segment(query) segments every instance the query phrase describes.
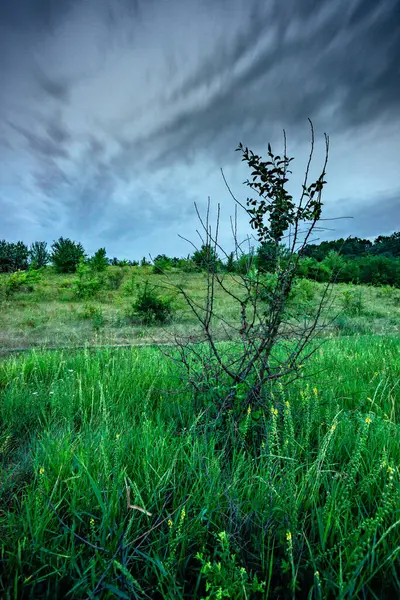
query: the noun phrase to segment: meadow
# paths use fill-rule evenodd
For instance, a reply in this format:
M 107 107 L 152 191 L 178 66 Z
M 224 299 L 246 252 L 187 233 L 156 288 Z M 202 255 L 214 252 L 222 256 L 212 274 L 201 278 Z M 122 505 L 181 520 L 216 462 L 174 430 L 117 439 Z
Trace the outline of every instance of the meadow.
M 77 347 L 87 345 L 129 345 L 162 343 L 171 339 L 170 331 L 197 332 L 198 326 L 196 319 L 181 297 L 177 297 L 173 285 L 182 284 L 193 299 L 201 304 L 205 297 L 206 272 L 185 273 L 178 269 L 172 269 L 167 276 L 153 273 L 153 267 L 108 267 L 107 275 L 123 271 L 123 278 L 118 289 L 112 289 L 106 284 L 91 298 L 82 299 L 77 296 L 75 286 L 76 274 L 57 274 L 52 267 L 46 267 L 44 273 L 30 291 L 20 290 L 10 298 L 1 301 L 0 324 L 0 354 L 11 350 L 50 347 Z M 333 295 L 327 320 L 331 324 L 326 329 L 326 334 L 339 335 L 366 334 L 400 334 L 400 291 L 390 286 L 377 287 L 344 283 L 332 285 Z M 172 325 L 146 327 L 139 321 L 130 317 L 132 301 L 136 294 L 137 286 L 145 281 L 174 299 L 175 315 Z M 216 310 L 232 322 L 239 321 L 240 314 L 236 303 L 217 286 L 216 291 Z M 317 303 L 326 284 L 308 281 L 314 296 L 313 303 Z M 228 288 L 235 292 L 239 291 L 238 276 L 227 273 L 225 281 Z M 360 306 L 346 306 L 346 295 L 353 294 L 360 295 Z M 8 275 L 0 274 L 0 285 L 7 280 Z
M 102 290 L 91 300 L 78 300 L 73 293 L 73 276 L 54 275 L 51 268 L 31 292 L 19 292 L 2 303 L 1 319 L 0 412 L 0 596 L 4 598 L 165 598 L 170 599 L 389 598 L 399 597 L 400 507 L 400 341 L 398 335 L 400 308 L 396 289 L 335 285 L 332 314 L 340 313 L 328 330 L 322 333 L 324 342 L 305 366 L 296 382 L 273 387 L 263 415 L 253 414 L 250 406 L 242 423 L 223 427 L 209 415 L 213 404 L 186 387 L 178 365 L 164 358 L 154 346 L 125 348 L 114 346 L 162 341 L 173 326 L 147 328 L 126 318 L 135 286 L 141 276 L 160 283 L 163 277 L 135 267 L 126 270 L 125 281 L 118 290 Z M 171 273 L 171 278 L 179 278 L 199 300 L 204 296 L 204 274 Z M 187 330 L 197 327 L 192 316 L 177 299 L 175 326 Z M 349 289 L 363 295 L 358 306 L 346 305 Z M 227 313 L 234 308 L 221 303 L 220 309 Z M 21 354 L 11 352 L 19 347 L 30 350 Z M 68 348 L 45 351 L 54 345 Z

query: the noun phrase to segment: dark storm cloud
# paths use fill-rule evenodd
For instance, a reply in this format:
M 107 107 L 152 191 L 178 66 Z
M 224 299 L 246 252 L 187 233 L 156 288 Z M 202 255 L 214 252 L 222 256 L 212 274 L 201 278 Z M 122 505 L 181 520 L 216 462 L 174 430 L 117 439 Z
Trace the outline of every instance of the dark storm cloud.
M 11 125 L 26 141 L 30 150 L 42 156 L 52 158 L 68 158 L 69 154 L 67 148 L 65 147 L 65 143 L 69 138 L 68 134 L 59 126 L 50 122 L 47 127 L 47 131 L 44 135 L 36 133 L 19 125 L 11 123 Z
M 240 162 L 234 151 L 240 141 L 253 147 L 279 138 L 284 126 L 290 139 L 301 144 L 309 116 L 320 134 L 326 130 L 344 153 L 336 167 L 336 174 L 348 168 L 349 157 L 345 155 L 348 138 L 382 125 L 381 140 L 388 126 L 400 132 L 400 2 L 363 0 L 177 0 L 166 2 L 149 0 L 11 0 L 0 3 L 0 78 L 0 152 L 0 189 L 13 190 L 17 202 L 21 180 L 33 201 L 26 196 L 25 221 L 40 222 L 67 235 L 98 240 L 99 231 L 110 244 L 116 239 L 145 238 L 150 232 L 192 222 L 192 202 L 213 193 L 208 175 L 223 166 Z M 367 189 L 371 174 L 349 192 L 349 204 L 356 210 L 359 196 L 369 208 L 351 222 L 349 234 L 387 226 L 398 218 L 395 192 L 385 191 L 386 217 L 374 213 L 374 190 Z M 400 145 L 392 138 L 387 147 L 396 151 Z M 377 157 L 382 169 L 388 160 Z M 0 196 L 0 208 L 5 205 L 4 194 Z M 369 148 L 359 149 L 367 157 Z M 5 226 L 13 229 L 13 218 Z M 346 197 L 341 186 L 339 197 Z
M 190 75 L 166 102 L 173 103 L 177 98 L 213 82 L 230 69 L 230 77 L 207 101 L 183 111 L 167 124 L 155 131 L 147 141 L 152 145 L 156 139 L 164 142 L 157 161 L 175 161 L 191 147 L 212 148 L 218 152 L 238 141 L 233 123 L 242 125 L 242 135 L 263 142 L 265 138 L 265 126 L 277 122 L 292 129 L 302 126 L 308 116 L 331 131 L 351 128 L 374 121 L 398 118 L 400 91 L 400 3 L 396 0 L 389 0 L 383 3 L 369 2 L 302 2 L 294 1 L 277 2 L 270 14 L 259 13 L 255 19 L 249 21 L 249 26 L 225 53 L 224 40 L 218 40 L 215 58 L 207 60 L 196 73 Z M 234 74 L 234 67 L 263 35 L 271 37 L 271 42 L 258 52 L 246 69 Z M 324 118 L 324 111 L 331 106 L 328 123 Z M 296 32 L 289 36 L 290 27 Z M 271 13 L 277 18 L 271 21 Z

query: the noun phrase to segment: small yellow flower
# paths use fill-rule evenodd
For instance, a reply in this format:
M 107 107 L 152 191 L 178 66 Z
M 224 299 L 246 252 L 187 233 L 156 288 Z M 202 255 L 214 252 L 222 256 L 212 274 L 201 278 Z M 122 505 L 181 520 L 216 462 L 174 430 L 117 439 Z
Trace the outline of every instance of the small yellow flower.
M 315 571 L 314 575 L 316 578 L 320 578 L 318 577 L 320 576 L 319 571 Z
M 278 416 L 278 409 L 274 408 L 270 409 L 272 410 L 272 415 L 274 416 Z
M 120 439 L 120 435 L 118 432 L 116 435 L 116 440 L 119 440 Z
M 369 397 L 367 397 L 367 400 L 370 402 L 372 402 L 372 399 Z
M 376 377 L 380 374 L 377 372 L 375 372 L 374 375 Z
M 365 419 L 365 423 L 369 425 L 372 421 L 370 417 L 368 417 Z
M 394 471 L 393 467 L 389 466 L 388 465 L 387 471 L 389 475 L 393 475 Z
M 290 531 L 288 530 L 286 533 L 286 540 L 289 542 L 293 541 L 292 540 L 292 535 Z
M 266 447 L 265 441 L 262 441 L 261 446 L 262 449 L 265 449 Z
M 171 519 L 168 519 L 167 523 L 169 528 L 172 528 L 173 523 Z
M 285 404 L 286 408 L 290 408 L 290 404 L 289 401 L 286 401 Z
M 95 518 L 90 518 L 90 526 L 93 527 L 94 527 L 95 522 L 94 519 Z
M 43 467 L 41 467 L 39 471 L 39 474 L 42 475 L 43 475 L 45 471 Z
M 182 523 L 184 521 L 186 514 L 185 508 L 183 507 L 181 511 L 180 518 L 180 522 Z
M 249 405 L 247 410 L 247 414 L 250 415 L 251 413 L 251 406 Z
M 313 391 L 314 395 L 317 396 L 318 394 L 318 389 L 315 387 L 314 386 Z
M 330 429 L 331 432 L 333 433 L 336 429 L 337 425 L 336 427 L 336 424 L 333 424 Z

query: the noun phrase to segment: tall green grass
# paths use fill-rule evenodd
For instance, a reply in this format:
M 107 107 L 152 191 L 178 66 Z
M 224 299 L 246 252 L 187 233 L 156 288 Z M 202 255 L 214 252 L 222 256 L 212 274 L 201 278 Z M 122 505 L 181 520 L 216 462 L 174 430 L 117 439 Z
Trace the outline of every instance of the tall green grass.
M 0 364 L 1 415 L 0 434 L 0 596 L 6 598 L 342 598 L 391 598 L 399 596 L 400 506 L 399 481 L 400 449 L 399 411 L 400 343 L 395 337 L 366 337 L 330 339 L 316 354 L 299 381 L 276 391 L 263 416 L 250 410 L 242 423 L 223 431 L 209 420 L 207 407 L 182 387 L 168 363 L 153 349 L 35 353 L 6 360 Z

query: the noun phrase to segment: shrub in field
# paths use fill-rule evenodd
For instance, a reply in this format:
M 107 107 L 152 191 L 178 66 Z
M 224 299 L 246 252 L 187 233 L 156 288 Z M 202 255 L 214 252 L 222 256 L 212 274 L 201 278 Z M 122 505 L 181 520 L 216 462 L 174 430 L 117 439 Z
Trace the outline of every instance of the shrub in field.
M 85 258 L 85 253 L 82 244 L 73 241 L 68 238 L 60 237 L 58 240 L 53 242 L 52 247 L 51 259 L 57 271 L 63 273 L 71 273 L 75 272 L 80 261 L 80 260 Z
M 330 140 L 325 136 L 325 156 L 319 177 L 312 183 L 308 181 L 314 148 L 314 131 L 311 123 L 311 149 L 301 190 L 297 199 L 289 192 L 287 185 L 291 159 L 286 154 L 286 137 L 284 136 L 284 155 L 275 155 L 268 144 L 268 155 L 265 159 L 241 144 L 237 148 L 252 173 L 245 183 L 255 193 L 255 198 L 246 198 L 247 207 L 236 201 L 245 210 L 255 237 L 267 254 L 264 270 L 246 266 L 246 273 L 234 275 L 241 288 L 241 293 L 233 294 L 226 282 L 230 275 L 216 268 L 216 249 L 222 250 L 219 241 L 220 222 L 218 209 L 215 232 L 209 222 L 210 205 L 204 219 L 198 214 L 204 238 L 202 249 L 203 260 L 196 254 L 197 264 L 204 265 L 206 277 L 206 296 L 203 304 L 191 296 L 183 286 L 176 284 L 175 288 L 187 304 L 201 330 L 202 346 L 200 351 L 193 343 L 190 335 L 174 335 L 174 342 L 188 380 L 199 396 L 205 394 L 222 426 L 232 419 L 239 424 L 249 408 L 259 412 L 270 400 L 270 384 L 275 385 L 275 392 L 290 377 L 297 378 L 301 367 L 310 354 L 309 346 L 323 322 L 324 311 L 327 305 L 331 269 L 315 261 L 308 265 L 312 275 L 319 281 L 327 281 L 312 315 L 300 304 L 292 304 L 302 253 L 322 215 L 322 191 L 324 187 Z M 236 305 L 236 316 L 232 318 L 219 309 L 219 300 L 223 295 Z M 242 247 L 250 239 L 239 241 L 236 237 L 236 219 L 232 226 L 236 255 L 245 256 Z M 220 344 L 221 324 L 227 339 L 241 341 L 230 346 Z M 288 246 L 283 250 L 283 239 L 288 239 Z M 289 339 L 294 341 L 290 344 L 281 341 Z
M 117 290 L 121 287 L 123 280 L 125 276 L 125 271 L 123 268 L 119 267 L 118 268 L 114 268 L 109 270 L 107 273 L 107 279 L 108 287 L 112 290 Z
M 187 273 L 195 273 L 200 271 L 201 270 L 195 262 L 188 257 L 187 259 L 183 259 L 179 260 L 177 266 L 182 272 Z
M 92 271 L 98 273 L 103 272 L 107 269 L 109 262 L 107 258 L 105 248 L 100 248 L 94 255 L 93 257 L 89 259 L 88 263 Z
M 105 318 L 102 309 L 99 307 L 94 313 L 92 317 L 92 322 L 93 328 L 97 331 L 99 331 L 105 324 Z
M 39 282 L 41 278 L 41 272 L 30 269 L 27 271 L 21 271 L 19 270 L 13 273 L 8 276 L 4 283 L 4 289 L 5 297 L 9 298 L 18 292 L 32 292 L 34 289 L 34 284 Z
M 344 312 L 350 316 L 360 316 L 365 309 L 365 305 L 361 291 L 351 290 L 345 290 L 342 295 L 342 305 Z
M 74 281 L 74 290 L 77 297 L 81 299 L 88 299 L 93 298 L 102 287 L 104 282 L 103 277 L 91 269 L 89 265 L 85 264 L 83 258 L 81 258 L 76 271 L 77 273 L 77 277 Z
M 310 302 L 315 299 L 316 289 L 316 284 L 310 280 L 303 278 L 295 280 L 292 292 L 292 296 L 291 300 L 295 302 L 297 301 L 304 302 Z
M 213 557 L 206 555 L 202 552 L 197 553 L 196 558 L 201 564 L 200 574 L 205 583 L 207 594 L 204 600 L 209 600 L 221 598 L 261 598 L 266 584 L 258 581 L 257 575 L 250 575 L 245 567 L 239 564 L 238 557 L 231 549 L 228 535 L 224 530 L 215 535 L 216 543 Z
M 215 268 L 218 258 L 215 248 L 213 248 L 211 244 L 202 244 L 201 248 L 195 251 L 191 258 L 197 267 L 204 269 L 211 268 Z
M 173 265 L 173 263 L 172 259 L 168 257 L 164 254 L 155 257 L 154 260 L 153 272 L 156 274 L 161 274 L 165 272 L 166 271 L 170 270 Z
M 128 296 L 129 296 L 133 295 L 136 291 L 137 287 L 137 277 L 135 273 L 131 273 L 130 277 L 126 281 L 123 286 L 123 293 Z
M 50 255 L 47 249 L 47 243 L 44 241 L 40 242 L 36 241 L 31 246 L 29 251 L 30 263 L 32 268 L 38 269 L 43 267 L 47 265 L 50 259 Z
M 174 312 L 173 301 L 172 299 L 161 295 L 154 286 L 151 286 L 147 281 L 137 286 L 137 297 L 126 314 L 131 321 L 137 320 L 146 325 L 159 324 L 164 324 L 172 320 Z

